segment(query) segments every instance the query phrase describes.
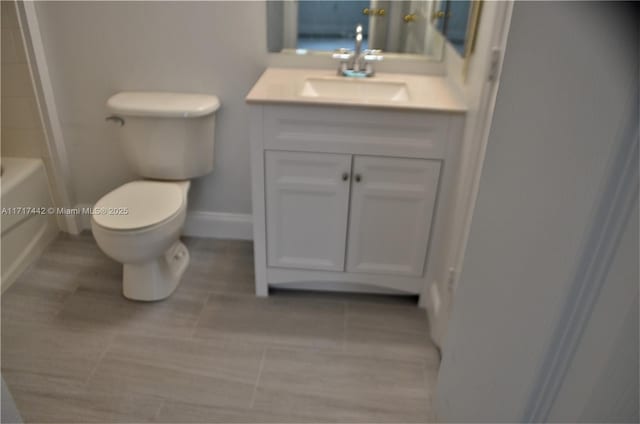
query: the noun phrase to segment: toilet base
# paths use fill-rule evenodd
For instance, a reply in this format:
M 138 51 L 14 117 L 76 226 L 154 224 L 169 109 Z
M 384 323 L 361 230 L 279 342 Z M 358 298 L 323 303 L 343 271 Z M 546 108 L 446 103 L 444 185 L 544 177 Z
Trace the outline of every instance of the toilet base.
M 178 240 L 166 251 L 164 255 L 147 262 L 123 265 L 123 293 L 126 298 L 134 300 L 145 301 L 155 301 L 164 299 L 171 295 L 178 285 L 188 265 L 190 259 L 188 250 L 184 244 Z

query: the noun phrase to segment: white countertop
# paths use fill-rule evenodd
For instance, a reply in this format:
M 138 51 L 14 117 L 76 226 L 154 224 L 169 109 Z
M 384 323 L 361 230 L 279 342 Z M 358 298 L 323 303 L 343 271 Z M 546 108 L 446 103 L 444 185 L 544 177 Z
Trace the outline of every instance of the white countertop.
M 445 77 L 437 76 L 385 73 L 378 73 L 370 80 L 376 80 L 394 82 L 406 82 L 409 93 L 409 99 L 405 101 L 346 99 L 322 97 L 305 97 L 300 95 L 306 78 L 347 78 L 336 76 L 336 70 L 313 69 L 267 68 L 246 97 L 247 104 L 292 104 L 325 105 L 375 108 L 434 111 L 462 113 L 466 112 L 466 105 L 456 91 L 450 86 Z

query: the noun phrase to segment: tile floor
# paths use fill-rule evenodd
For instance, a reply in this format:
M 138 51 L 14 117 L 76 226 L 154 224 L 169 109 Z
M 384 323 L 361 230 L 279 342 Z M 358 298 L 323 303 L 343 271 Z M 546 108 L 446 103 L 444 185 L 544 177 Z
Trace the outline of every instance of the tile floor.
M 438 352 L 430 341 L 425 314 L 415 306 L 415 299 L 279 291 L 264 300 L 253 296 L 252 246 L 247 242 L 200 239 L 186 239 L 193 259 L 180 287 L 168 300 L 155 303 L 131 302 L 121 296 L 121 266 L 103 255 L 89 233 L 78 237 L 61 235 L 2 297 L 2 372 L 25 422 L 129 422 L 427 422 L 432 420 L 431 397 L 439 364 Z

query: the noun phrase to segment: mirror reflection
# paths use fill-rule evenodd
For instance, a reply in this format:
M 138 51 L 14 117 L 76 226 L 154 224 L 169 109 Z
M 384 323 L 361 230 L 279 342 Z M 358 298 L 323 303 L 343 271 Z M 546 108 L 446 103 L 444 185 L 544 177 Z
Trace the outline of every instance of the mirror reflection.
M 454 48 L 461 56 L 465 56 L 465 46 L 471 37 L 469 29 L 478 18 L 480 3 L 467 0 L 434 0 L 434 11 L 431 16 L 431 20 L 439 32 L 444 35 Z
M 341 49 L 354 49 L 356 27 L 361 26 L 363 38 L 361 48 L 379 50 L 385 53 L 395 53 L 425 56 L 436 61 L 441 58 L 445 40 L 449 41 L 457 53 L 464 57 L 471 53 L 482 2 L 478 0 L 344 0 L 338 1 L 316 0 L 282 0 L 267 2 L 267 35 L 269 52 L 291 52 L 302 54 L 317 52 L 331 52 Z
M 435 0 L 411 0 L 402 1 L 362 0 L 320 1 L 267 1 L 267 29 L 268 51 L 273 52 L 292 52 L 300 54 L 333 51 L 343 48 L 353 50 L 355 43 L 356 27 L 361 24 L 363 33 L 362 49 L 372 49 L 381 50 L 385 53 L 396 53 L 425 56 L 434 60 L 440 60 L 444 43 L 443 35 L 436 27 L 437 21 L 431 18 L 440 2 Z

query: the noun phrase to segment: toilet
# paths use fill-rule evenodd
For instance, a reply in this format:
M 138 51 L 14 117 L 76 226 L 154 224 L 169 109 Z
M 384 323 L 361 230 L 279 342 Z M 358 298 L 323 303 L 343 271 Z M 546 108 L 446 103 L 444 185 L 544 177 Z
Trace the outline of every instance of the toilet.
M 180 237 L 186 219 L 187 199 L 191 179 L 208 174 L 213 168 L 215 114 L 221 104 L 216 96 L 200 94 L 157 92 L 120 92 L 107 99 L 107 107 L 111 115 L 105 119 L 118 125 L 119 137 L 129 164 L 142 179 L 126 183 L 103 196 L 95 205 L 91 221 L 92 231 L 98 245 L 106 255 L 123 264 L 123 295 L 131 300 L 154 301 L 166 298 L 175 290 L 189 263 L 189 252 Z

